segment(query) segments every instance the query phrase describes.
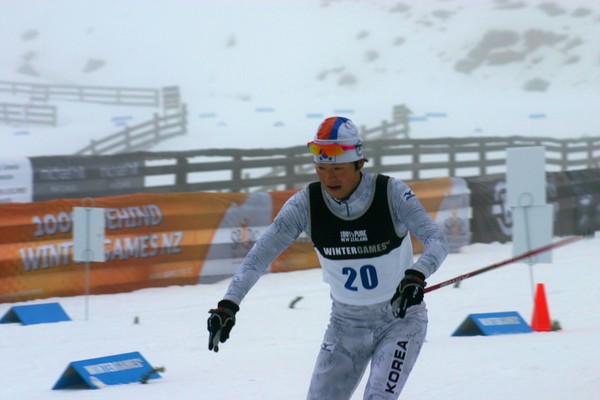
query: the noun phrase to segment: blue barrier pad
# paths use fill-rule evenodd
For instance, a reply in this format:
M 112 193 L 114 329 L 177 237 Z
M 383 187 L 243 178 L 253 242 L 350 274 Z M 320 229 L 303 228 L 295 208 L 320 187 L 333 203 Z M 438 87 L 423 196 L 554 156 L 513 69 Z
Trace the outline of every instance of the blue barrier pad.
M 256 107 L 255 110 L 255 112 L 266 113 L 275 112 L 275 109 L 272 107 Z
M 71 320 L 59 303 L 46 303 L 40 304 L 14 306 L 0 319 L 0 323 L 12 323 L 19 322 L 25 325 L 66 321 L 70 321 Z
M 424 115 L 426 115 L 426 117 L 431 117 L 444 118 L 448 117 L 448 114 L 444 112 L 428 112 Z
M 338 115 L 349 114 L 353 114 L 354 112 L 354 110 L 353 109 L 339 108 L 341 109 L 336 109 L 334 110 L 334 114 Z
M 528 117 L 532 119 L 544 119 L 546 118 L 546 114 L 540 113 L 536 113 L 532 114 L 529 114 Z
M 472 336 L 481 335 L 485 336 L 502 334 L 525 333 L 534 332 L 531 328 L 517 312 L 512 311 L 508 312 L 485 313 L 477 314 L 470 314 L 455 331 L 451 336 Z
M 52 389 L 54 390 L 61 389 L 86 388 L 97 389 L 109 385 L 125 384 L 135 382 L 141 382 L 143 378 L 150 379 L 156 379 L 162 377 L 156 372 L 152 372 L 153 368 L 144 358 L 139 352 L 127 353 L 79 361 L 71 362 L 56 383 Z

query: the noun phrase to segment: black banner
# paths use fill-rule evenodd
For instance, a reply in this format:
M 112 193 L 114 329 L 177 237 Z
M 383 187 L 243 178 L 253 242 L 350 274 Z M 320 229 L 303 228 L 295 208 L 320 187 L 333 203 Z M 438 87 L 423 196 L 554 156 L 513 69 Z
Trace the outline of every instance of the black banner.
M 505 243 L 511 240 L 512 236 L 512 212 L 507 203 L 507 189 L 505 175 L 491 175 L 471 178 L 466 178 L 471 197 L 471 203 L 472 211 L 471 222 L 472 242 L 488 243 L 495 242 Z
M 33 201 L 40 201 L 59 198 L 72 198 L 99 197 L 142 192 L 144 185 L 144 164 L 143 159 L 134 159 L 129 155 L 119 155 L 115 156 L 58 156 L 36 157 L 30 158 L 33 171 Z
M 595 232 L 600 230 L 600 169 L 588 169 L 571 171 L 546 173 L 546 185 L 547 203 L 554 205 L 554 212 L 553 235 L 562 236 Z M 504 174 L 490 176 L 466 178 L 471 196 L 472 217 L 471 222 L 472 242 L 487 243 L 497 242 L 504 243 L 512 240 L 512 211 L 507 202 L 507 191 L 506 178 Z
M 564 174 L 570 182 L 572 205 L 572 212 L 570 216 L 573 224 L 573 233 L 580 234 L 595 232 L 600 230 L 600 169 L 586 169 L 588 170 L 568 171 L 564 172 Z

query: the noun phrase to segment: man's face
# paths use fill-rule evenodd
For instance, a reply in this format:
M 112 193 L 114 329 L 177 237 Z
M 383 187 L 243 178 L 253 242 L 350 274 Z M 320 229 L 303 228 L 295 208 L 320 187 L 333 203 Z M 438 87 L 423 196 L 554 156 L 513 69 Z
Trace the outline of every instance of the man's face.
M 331 197 L 341 200 L 342 199 L 346 199 L 354 190 L 360 182 L 360 170 L 355 168 L 355 164 L 351 162 L 349 163 L 334 164 L 316 163 L 315 166 L 316 172 L 321 185 Z

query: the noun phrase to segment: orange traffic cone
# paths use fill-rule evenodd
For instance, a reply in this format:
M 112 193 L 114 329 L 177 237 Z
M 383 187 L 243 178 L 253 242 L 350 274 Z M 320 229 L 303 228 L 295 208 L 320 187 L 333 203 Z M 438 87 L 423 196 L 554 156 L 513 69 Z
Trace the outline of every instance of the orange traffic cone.
M 544 286 L 541 282 L 537 284 L 534 308 L 532 319 L 531 328 L 536 331 L 541 332 L 547 332 L 552 330 L 551 321 L 546 298 Z

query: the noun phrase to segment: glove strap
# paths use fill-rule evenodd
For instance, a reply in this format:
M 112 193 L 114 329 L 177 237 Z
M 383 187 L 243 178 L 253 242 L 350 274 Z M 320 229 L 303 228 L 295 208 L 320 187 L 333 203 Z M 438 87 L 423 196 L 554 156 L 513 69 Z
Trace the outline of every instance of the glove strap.
M 218 302 L 218 307 L 216 310 L 222 311 L 230 317 L 233 318 L 235 315 L 239 310 L 239 306 L 233 302 L 229 300 L 222 300 Z
M 424 287 L 427 285 L 424 274 L 417 270 L 411 269 L 409 269 L 405 271 L 405 275 L 404 279 L 408 279 L 415 283 L 416 283 Z

